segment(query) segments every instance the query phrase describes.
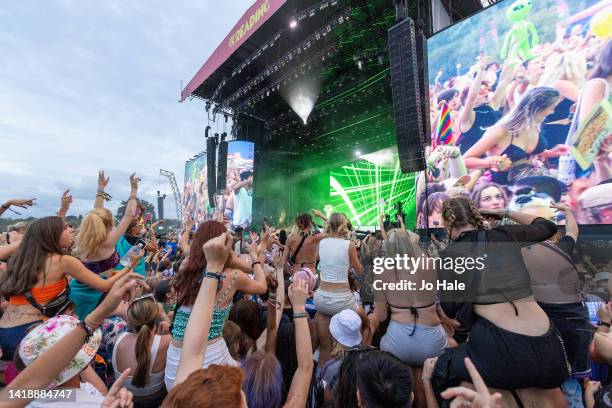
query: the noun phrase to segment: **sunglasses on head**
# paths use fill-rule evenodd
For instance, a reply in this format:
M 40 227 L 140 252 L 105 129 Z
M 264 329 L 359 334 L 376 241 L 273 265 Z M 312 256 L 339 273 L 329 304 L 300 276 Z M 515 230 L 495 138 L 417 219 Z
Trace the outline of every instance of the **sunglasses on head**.
M 135 298 L 130 301 L 130 306 L 139 301 L 149 298 L 155 302 L 155 298 L 153 294 L 152 293 L 148 293 L 148 294 L 143 295 Z

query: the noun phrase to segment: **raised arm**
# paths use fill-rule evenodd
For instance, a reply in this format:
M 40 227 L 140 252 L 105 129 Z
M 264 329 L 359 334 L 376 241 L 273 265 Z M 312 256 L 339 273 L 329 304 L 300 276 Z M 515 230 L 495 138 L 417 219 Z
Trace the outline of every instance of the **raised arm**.
M 387 236 L 384 226 L 385 213 L 381 213 L 379 217 L 379 226 L 383 240 L 387 240 Z
M 237 284 L 237 289 L 245 293 L 252 294 L 264 294 L 267 290 L 266 278 L 263 269 L 263 265 L 265 261 L 265 250 L 269 234 L 265 233 L 262 237 L 260 244 L 253 242 L 249 247 L 249 254 L 251 258 L 251 264 L 254 274 L 254 279 L 240 273 Z
M 81 261 L 71 256 L 62 256 L 60 261 L 62 270 L 80 282 L 102 292 L 108 292 L 114 283 L 129 272 L 133 266 L 129 266 L 116 273 L 107 279 L 102 278 L 85 267 Z M 132 259 L 132 265 L 136 264 L 139 258 Z M 110 271 L 115 271 L 111 269 Z
M 350 264 L 358 275 L 363 275 L 363 268 L 359 259 L 359 258 L 355 244 L 351 241 L 349 244 L 349 256 Z
M 12 206 L 16 206 L 25 209 L 35 204 L 33 201 L 37 199 L 35 198 L 31 199 L 12 199 L 7 201 L 3 204 L 0 207 L 0 215 L 1 215 Z
M 461 131 L 472 126 L 475 117 L 474 108 L 476 101 L 481 89 L 484 78 L 486 65 L 490 59 L 486 58 L 480 58 L 476 65 L 477 70 L 475 78 L 473 79 L 470 87 L 462 110 L 459 116 L 459 128 Z
M 77 326 L 48 350 L 42 354 L 13 380 L 9 387 L 3 389 L 0 393 L 0 401 L 8 401 L 8 393 L 10 389 L 21 389 L 25 388 L 40 389 L 45 389 L 69 363 L 85 344 L 87 333 L 83 326 Z M 125 296 L 130 296 L 131 290 L 142 278 L 137 274 L 128 274 L 116 283 L 100 305 L 85 318 L 85 322 L 92 331 L 97 329 L 106 317 L 111 315 Z M 12 402 L 0 402 L 0 408 L 24 407 L 30 400 L 19 400 Z
M 240 189 L 247 186 L 252 185 L 252 176 L 247 179 L 239 182 L 234 185 L 233 190 L 236 195 L 240 190 Z
M 321 219 L 325 222 L 329 221 L 328 220 L 324 213 L 319 210 L 314 209 L 310 211 L 312 212 L 313 216 L 317 217 Z
M 284 408 L 292 408 L 305 407 L 309 392 L 313 368 L 312 351 L 312 347 L 308 322 L 308 315 L 305 309 L 305 302 L 309 295 L 308 288 L 308 284 L 303 280 L 299 279 L 289 287 L 289 297 L 293 307 L 295 331 L 296 346 L 298 365 L 293 377 Z
M 104 171 L 100 169 L 98 179 L 98 187 L 95 201 L 94 206 L 95 209 L 104 207 L 104 203 L 106 198 L 107 198 L 107 194 L 105 193 L 105 189 L 109 182 L 109 177 L 105 177 Z
M 522 225 L 504 225 L 495 228 L 505 232 L 518 242 L 527 244 L 528 243 L 541 242 L 546 240 L 553 236 L 557 231 L 557 226 L 552 222 L 540 217 L 535 216 L 530 214 L 517 211 L 512 211 L 500 209 L 498 210 L 481 210 L 479 211 L 483 214 L 488 214 L 500 217 L 507 217 Z
M 179 246 L 185 256 L 189 256 L 190 249 L 189 236 L 194 224 L 194 220 L 189 216 L 185 222 L 185 229 L 182 233 L 179 240 Z
M 57 216 L 62 217 L 60 218 L 65 218 L 66 215 L 73 201 L 73 198 L 71 194 L 70 195 L 70 190 L 66 190 L 62 195 L 60 202 L 60 208 L 58 212 L 57 211 Z
M 111 242 L 116 243 L 122 235 L 124 235 L 127 229 L 133 218 L 137 208 L 138 202 L 137 194 L 138 190 L 138 184 L 141 180 L 140 178 L 136 177 L 136 173 L 133 173 L 130 177 L 131 192 L 129 197 L 127 203 L 124 214 L 121 220 L 117 226 L 109 233 L 109 238 L 108 238 Z
M 565 236 L 571 237 L 574 241 L 578 241 L 579 229 L 577 222 L 573 213 L 572 209 L 566 205 L 559 203 L 552 203 L 551 207 L 564 212 L 566 222 L 565 225 Z
M 226 232 L 225 234 L 210 240 L 203 247 L 207 263 L 206 273 L 202 275 L 203 279 L 186 328 L 175 382 L 175 386 L 183 381 L 193 372 L 201 368 L 205 358 L 207 340 L 210 328 L 218 283 L 231 250 L 233 239 L 230 233 Z
M 499 82 L 489 105 L 495 110 L 499 110 L 503 103 L 506 97 L 508 88 L 512 81 L 514 73 L 514 63 L 506 62 L 503 66 Z
M 150 236 L 150 240 L 147 244 L 144 249 L 147 251 L 156 251 L 159 249 L 156 235 L 155 230 L 155 229 L 159 224 L 163 224 L 165 220 L 159 220 L 152 224 L 151 224 L 149 232 Z

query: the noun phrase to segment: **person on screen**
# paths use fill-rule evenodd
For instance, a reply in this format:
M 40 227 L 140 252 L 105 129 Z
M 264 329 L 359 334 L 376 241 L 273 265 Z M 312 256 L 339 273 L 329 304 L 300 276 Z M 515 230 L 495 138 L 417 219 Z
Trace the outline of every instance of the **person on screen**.
M 530 159 L 536 157 L 542 160 L 551 157 L 557 157 L 569 152 L 569 147 L 563 144 L 557 145 L 551 149 L 545 149 L 546 143 L 540 135 L 540 127 L 546 117 L 553 112 L 559 101 L 560 95 L 558 91 L 552 88 L 540 87 L 528 91 L 519 104 L 507 114 L 495 125 L 487 130 L 484 136 L 470 149 L 464 155 L 465 163 L 469 169 L 485 168 L 491 170 L 491 180 L 499 184 L 508 184 L 508 170 L 511 164 L 524 159 Z
M 502 209 L 507 207 L 509 201 L 507 193 L 503 187 L 494 183 L 484 183 L 475 188 L 471 194 L 471 198 L 479 209 L 484 209 L 488 210 L 495 209 Z
M 252 171 L 247 170 L 240 173 L 240 182 L 235 185 L 233 190 L 234 196 L 234 207 L 232 224 L 235 226 L 241 226 L 244 228 L 248 227 L 251 221 L 252 209 L 252 198 L 253 176 Z
M 473 80 L 470 86 L 466 87 L 461 93 L 461 99 L 463 107 L 458 117 L 457 124 L 460 135 L 458 141 L 458 146 L 463 154 L 477 142 L 484 134 L 487 128 L 495 124 L 501 117 L 499 110 L 505 98 L 506 90 L 511 81 L 512 76 L 514 69 L 509 66 L 505 66 L 500 77 L 500 81 L 493 93 L 493 87 L 496 77 L 493 82 L 486 81 L 487 75 L 488 58 L 484 57 L 479 59 L 476 65 L 476 76 Z

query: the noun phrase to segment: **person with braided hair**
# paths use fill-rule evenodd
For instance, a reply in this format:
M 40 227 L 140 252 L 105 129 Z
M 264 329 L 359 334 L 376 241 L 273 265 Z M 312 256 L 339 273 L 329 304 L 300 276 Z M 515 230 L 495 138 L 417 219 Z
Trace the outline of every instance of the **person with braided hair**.
M 434 391 L 438 394 L 448 387 L 457 386 L 463 381 L 470 381 L 469 373 L 464 364 L 464 358 L 470 357 L 489 387 L 512 390 L 534 387 L 548 389 L 558 388 L 569 376 L 568 362 L 560 335 L 540 306 L 535 302 L 531 289 L 529 274 L 522 259 L 521 248 L 530 244 L 548 239 L 557 231 L 556 225 L 550 221 L 527 214 L 506 210 L 505 215 L 522 225 L 502 225 L 486 230 L 484 215 L 498 215 L 498 211 L 479 210 L 470 199 L 459 197 L 444 202 L 442 215 L 450 242 L 447 248 L 439 253 L 442 260 L 471 257 L 484 259 L 484 267 L 464 272 L 438 267 L 438 279 L 460 280 L 466 284 L 466 290 L 461 292 L 440 291 L 441 304 L 447 316 L 457 319 L 469 333 L 469 340 L 455 348 L 450 348 L 437 358 L 432 376 L 430 380 Z

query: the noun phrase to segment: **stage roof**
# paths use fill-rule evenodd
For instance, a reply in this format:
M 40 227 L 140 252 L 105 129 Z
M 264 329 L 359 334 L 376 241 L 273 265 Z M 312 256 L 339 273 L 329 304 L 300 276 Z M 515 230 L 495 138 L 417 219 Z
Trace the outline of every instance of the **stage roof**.
M 243 16 L 182 92 L 182 99 L 192 96 L 210 101 L 214 109 L 234 114 L 234 122 L 239 125 L 252 120 L 265 125 L 265 143 L 267 151 L 306 152 L 325 157 L 350 154 L 357 148 L 365 154 L 393 144 L 395 139 L 389 71 L 387 32 L 395 23 L 395 9 L 392 0 L 258 0 Z M 306 125 L 289 105 L 296 101 L 294 92 L 297 87 L 315 88 L 314 108 Z M 252 132 L 246 131 L 246 138 L 251 139 Z

